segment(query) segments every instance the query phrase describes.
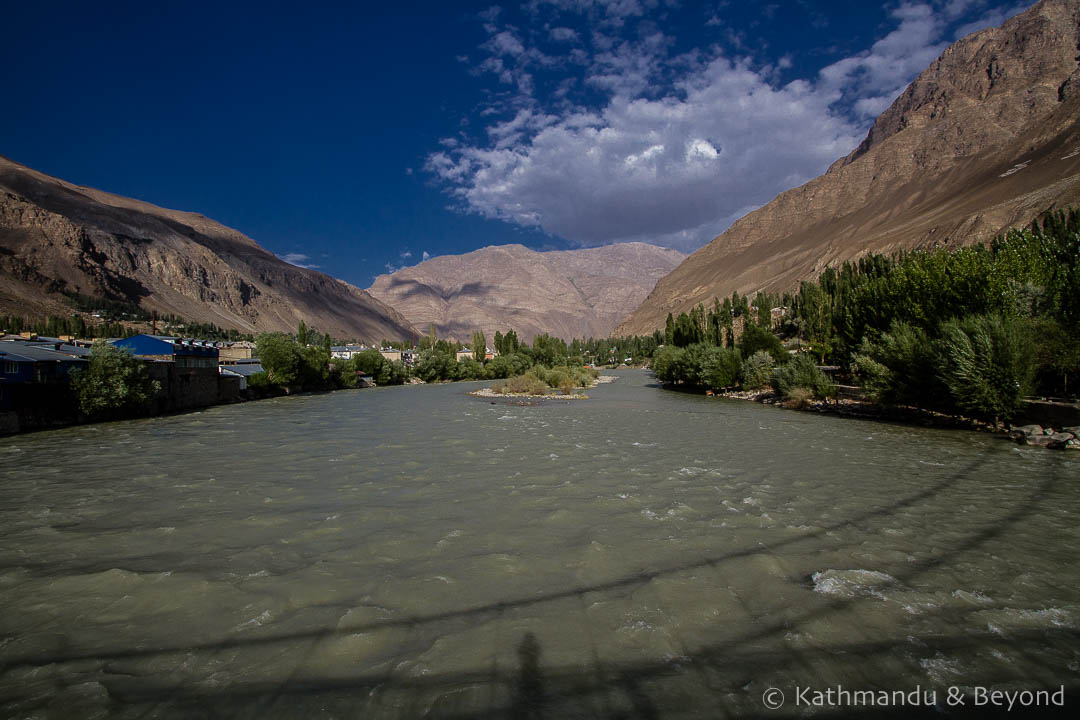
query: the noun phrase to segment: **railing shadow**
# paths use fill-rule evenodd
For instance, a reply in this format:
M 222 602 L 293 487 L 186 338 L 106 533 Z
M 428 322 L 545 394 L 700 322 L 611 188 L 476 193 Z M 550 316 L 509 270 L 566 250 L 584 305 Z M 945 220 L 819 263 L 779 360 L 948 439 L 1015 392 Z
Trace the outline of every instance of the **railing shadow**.
M 533 632 L 526 633 L 517 646 L 518 669 L 451 673 L 406 677 L 390 672 L 359 674 L 342 679 L 294 679 L 284 682 L 241 681 L 220 687 L 171 685 L 153 677 L 113 679 L 108 688 L 117 703 L 141 706 L 160 703 L 180 709 L 249 709 L 254 704 L 285 710 L 314 697 L 365 707 L 364 713 L 409 717 L 420 708 L 410 697 L 431 695 L 462 688 L 490 687 L 504 690 L 481 708 L 464 701 L 461 708 L 442 708 L 438 716 L 469 718 L 493 717 L 538 718 L 565 716 L 568 704 L 581 702 L 603 717 L 651 720 L 694 710 L 667 697 L 661 702 L 649 695 L 654 683 L 696 669 L 734 678 L 750 668 L 768 667 L 773 674 L 796 673 L 808 665 L 827 664 L 846 654 L 860 663 L 894 653 L 897 645 L 892 640 L 839 643 L 821 649 L 803 648 L 796 653 L 762 649 L 760 641 L 782 639 L 785 633 L 864 601 L 865 597 L 837 598 L 791 616 L 754 623 L 734 638 L 690 651 L 676 661 L 668 660 L 604 663 L 593 646 L 594 668 L 579 665 L 543 667 L 541 642 Z M 305 640 L 313 644 L 330 637 L 396 627 L 417 627 L 450 620 L 496 618 L 511 610 L 640 586 L 660 577 L 708 567 L 719 569 L 727 562 L 811 541 L 836 530 L 891 515 L 934 498 L 977 470 L 982 460 L 978 460 L 934 484 L 886 506 L 870 510 L 768 546 L 756 546 L 584 586 L 439 613 L 365 623 L 336 629 L 252 637 L 229 637 L 220 641 L 159 648 L 67 653 L 36 653 L 8 659 L 0 673 L 18 667 L 93 660 L 103 661 L 259 647 Z M 1001 535 L 1031 516 L 1060 480 L 1057 467 L 1032 489 L 1026 500 L 1001 515 L 989 518 L 959 541 L 929 557 L 900 567 L 880 567 L 904 585 Z M 1034 653 L 1053 640 L 1075 648 L 1080 641 L 1080 631 L 1065 627 L 1012 633 L 1009 638 L 1018 653 Z M 928 641 L 936 652 L 952 652 L 991 647 L 1001 639 L 961 632 Z M 616 694 L 622 700 L 617 706 L 609 700 Z M 741 709 L 717 707 L 718 713 Z M 1079 679 L 1070 691 L 1080 689 Z

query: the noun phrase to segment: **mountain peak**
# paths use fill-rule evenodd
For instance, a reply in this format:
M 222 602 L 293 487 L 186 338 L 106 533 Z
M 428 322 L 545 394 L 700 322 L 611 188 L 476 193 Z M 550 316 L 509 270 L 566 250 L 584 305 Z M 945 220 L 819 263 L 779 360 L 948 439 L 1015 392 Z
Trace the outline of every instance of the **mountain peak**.
M 474 330 L 481 330 L 489 337 L 512 328 L 526 341 L 541 332 L 564 338 L 606 336 L 620 319 L 640 303 L 658 280 L 686 257 L 680 252 L 640 242 L 574 250 L 536 251 L 517 244 L 489 246 L 465 254 L 439 256 L 388 275 L 379 276 L 367 292 L 398 309 L 421 331 L 434 324 L 439 335 L 467 341 Z
M 933 244 L 961 245 L 987 241 L 1007 228 L 1025 225 L 1050 208 L 1080 204 L 1080 69 L 1080 0 L 1044 0 L 996 28 L 976 32 L 952 44 L 877 118 L 862 145 L 835 162 L 824 175 L 783 193 L 744 217 L 661 280 L 643 304 L 614 331 L 618 334 L 647 333 L 662 326 L 668 312 L 677 313 L 732 293 L 779 292 L 795 289 L 801 280 L 812 278 L 824 268 L 872 251 L 886 253 Z

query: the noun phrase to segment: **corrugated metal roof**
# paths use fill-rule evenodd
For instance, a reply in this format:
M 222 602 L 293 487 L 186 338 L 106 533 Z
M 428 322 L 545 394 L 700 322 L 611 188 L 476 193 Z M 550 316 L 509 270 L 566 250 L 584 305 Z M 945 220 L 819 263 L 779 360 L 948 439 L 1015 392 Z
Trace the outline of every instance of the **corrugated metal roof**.
M 41 362 L 45 361 L 66 362 L 85 362 L 85 360 L 70 355 L 46 348 L 24 343 L 11 343 L 5 342 L 0 344 L 0 356 L 5 360 L 15 362 Z M 16 346 L 9 349 L 5 346 L 9 345 Z
M 219 366 L 219 371 L 225 371 L 248 377 L 252 375 L 264 372 L 261 364 L 253 363 L 247 363 L 235 365 L 225 365 Z

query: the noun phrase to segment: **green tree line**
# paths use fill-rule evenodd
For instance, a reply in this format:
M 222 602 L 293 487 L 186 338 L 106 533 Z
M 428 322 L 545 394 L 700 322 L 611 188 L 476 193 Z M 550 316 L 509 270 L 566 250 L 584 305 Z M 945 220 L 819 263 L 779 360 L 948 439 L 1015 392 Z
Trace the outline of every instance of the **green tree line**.
M 673 383 L 712 388 L 759 384 L 767 371 L 764 350 L 772 360 L 772 384 L 777 387 L 789 363 L 785 349 L 805 349 L 817 362 L 849 368 L 875 400 L 887 404 L 902 404 L 999 420 L 1013 416 L 1026 394 L 1075 397 L 1080 360 L 1080 210 L 1052 212 L 1025 230 L 1012 230 L 983 245 L 952 249 L 942 247 L 904 252 L 891 256 L 874 254 L 824 270 L 816 280 L 802 282 L 797 292 L 775 295 L 760 293 L 751 299 L 737 295 L 667 319 L 663 347 L 652 360 L 658 378 Z M 813 394 L 826 397 L 830 389 L 800 361 L 799 382 L 816 387 Z M 735 323 L 742 323 L 743 337 L 736 343 Z

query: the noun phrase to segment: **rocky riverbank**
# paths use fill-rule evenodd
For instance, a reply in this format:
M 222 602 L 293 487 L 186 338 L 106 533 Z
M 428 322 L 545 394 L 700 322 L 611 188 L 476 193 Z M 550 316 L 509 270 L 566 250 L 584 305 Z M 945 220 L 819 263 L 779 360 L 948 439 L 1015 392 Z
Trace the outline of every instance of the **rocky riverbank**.
M 815 401 L 799 407 L 792 406 L 772 389 L 751 391 L 735 391 L 716 393 L 719 397 L 754 401 L 761 403 L 826 414 L 943 428 L 966 429 L 1000 433 L 1021 444 L 1054 449 L 1080 450 L 1080 426 L 1071 426 L 1058 429 L 1033 424 L 1016 427 L 1008 426 L 1003 429 L 985 421 L 974 418 L 950 415 L 928 410 L 909 407 L 890 407 L 863 400 L 844 399 L 825 401 Z

